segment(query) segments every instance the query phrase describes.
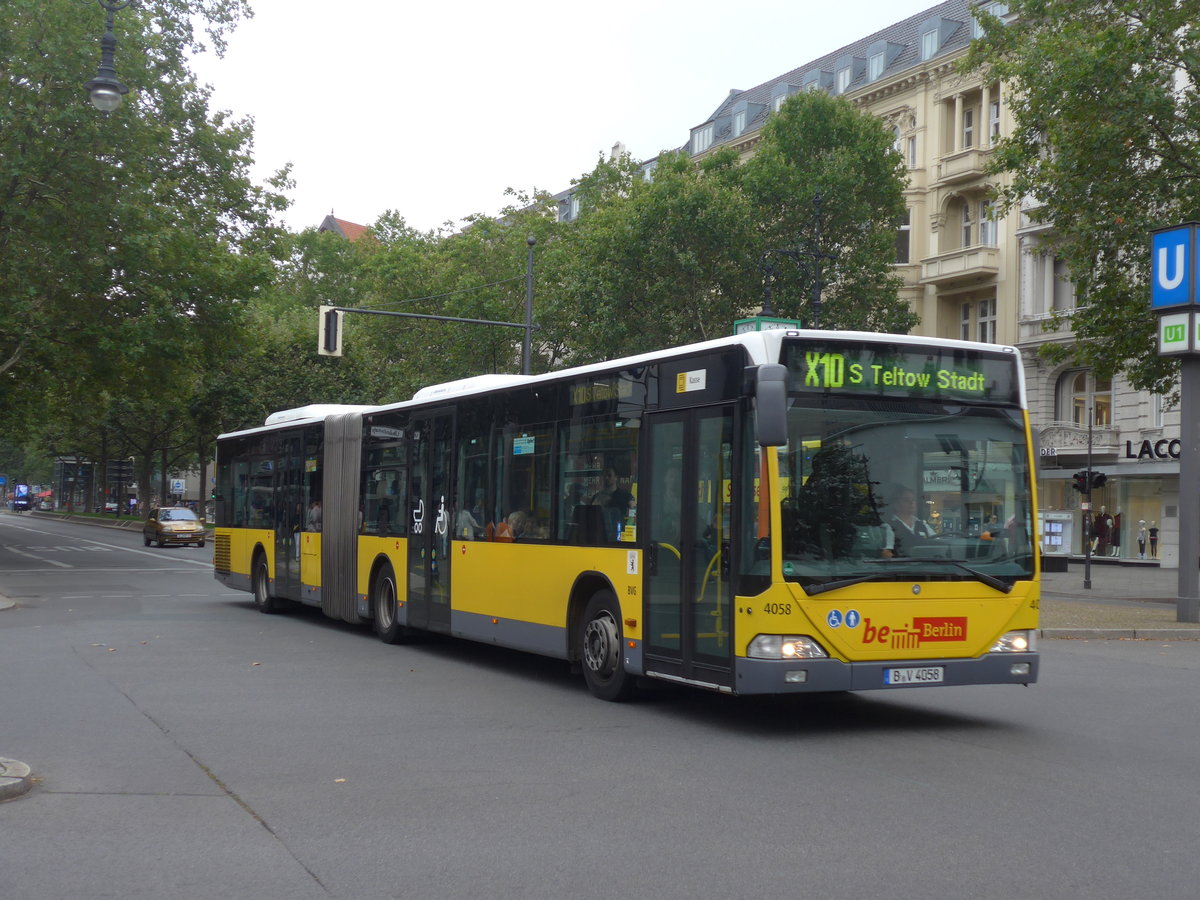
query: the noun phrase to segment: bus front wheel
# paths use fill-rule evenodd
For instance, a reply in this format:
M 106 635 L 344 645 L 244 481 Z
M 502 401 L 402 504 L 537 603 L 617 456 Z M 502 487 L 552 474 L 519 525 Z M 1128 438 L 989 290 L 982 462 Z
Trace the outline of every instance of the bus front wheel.
M 265 614 L 273 614 L 280 610 L 279 599 L 271 595 L 270 586 L 269 566 L 265 555 L 260 553 L 255 556 L 252 568 L 252 588 L 254 603 L 258 610 Z
M 394 571 L 390 564 L 385 564 L 376 577 L 373 587 L 372 603 L 374 614 L 374 630 L 383 642 L 390 644 L 402 643 L 409 637 L 409 629 L 399 623 L 399 608 L 398 593 Z
M 635 677 L 626 672 L 623 665 L 622 636 L 619 607 L 612 591 L 602 590 L 593 595 L 585 609 L 580 636 L 580 648 L 583 672 L 588 688 L 595 697 L 616 702 L 627 699 L 634 693 Z

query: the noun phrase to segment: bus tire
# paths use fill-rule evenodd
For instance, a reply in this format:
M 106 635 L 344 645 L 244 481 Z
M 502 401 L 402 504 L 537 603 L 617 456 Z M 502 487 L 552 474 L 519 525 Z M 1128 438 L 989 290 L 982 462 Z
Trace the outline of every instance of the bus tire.
M 613 591 L 605 589 L 596 592 L 588 602 L 581 623 L 579 646 L 584 678 L 591 693 L 597 698 L 610 701 L 622 701 L 632 696 L 637 680 L 624 670 L 622 649 L 623 641 L 619 606 Z
M 255 606 L 261 612 L 265 614 L 274 614 L 280 610 L 280 601 L 275 597 L 271 595 L 270 588 L 269 566 L 265 554 L 261 552 L 255 554 L 251 569 L 252 592 Z
M 409 629 L 399 623 L 399 614 L 398 591 L 393 567 L 389 564 L 385 563 L 378 572 L 372 586 L 373 628 L 383 643 L 394 644 L 406 642 L 410 635 Z

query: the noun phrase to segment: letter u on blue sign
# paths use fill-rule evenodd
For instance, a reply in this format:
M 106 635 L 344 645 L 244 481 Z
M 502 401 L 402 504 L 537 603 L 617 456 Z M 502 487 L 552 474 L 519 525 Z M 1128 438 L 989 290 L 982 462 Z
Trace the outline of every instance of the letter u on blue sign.
M 1194 223 L 1154 232 L 1152 237 L 1151 282 L 1151 307 L 1156 310 L 1196 304 L 1196 293 L 1195 238 L 1197 227 Z

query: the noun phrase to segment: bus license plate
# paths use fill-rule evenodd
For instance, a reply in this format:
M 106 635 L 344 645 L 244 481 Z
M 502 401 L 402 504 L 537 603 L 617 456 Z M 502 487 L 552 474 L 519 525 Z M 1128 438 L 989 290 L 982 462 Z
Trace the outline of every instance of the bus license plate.
M 883 678 L 884 684 L 891 685 L 925 684 L 940 683 L 944 681 L 944 667 L 918 667 L 916 668 L 887 668 L 883 670 Z

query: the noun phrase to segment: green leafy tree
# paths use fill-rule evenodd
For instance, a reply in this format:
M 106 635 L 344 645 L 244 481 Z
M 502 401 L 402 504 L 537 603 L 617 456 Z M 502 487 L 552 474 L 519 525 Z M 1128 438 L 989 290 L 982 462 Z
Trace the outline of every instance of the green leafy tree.
M 642 177 L 639 167 L 626 157 L 601 162 L 579 182 L 580 218 L 563 229 L 551 266 L 558 291 L 548 317 L 573 362 L 582 363 L 728 335 L 734 320 L 758 302 L 758 278 L 753 261 L 750 209 L 735 179 L 708 176 L 710 169 L 732 165 L 728 156 L 700 169 L 682 152 L 662 154 L 650 181 Z
M 278 234 L 271 217 L 285 203 L 275 191 L 286 183 L 286 171 L 261 188 L 249 178 L 251 125 L 209 110 L 207 90 L 197 84 L 187 65 L 188 55 L 204 49 L 203 26 L 214 49 L 221 50 L 223 31 L 250 12 L 244 0 L 144 0 L 116 14 L 118 76 L 131 88 L 123 106 L 106 116 L 89 106 L 81 85 L 96 69 L 103 12 L 98 6 L 67 0 L 8 0 L 0 36 L 0 297 L 0 420 L 11 427 L 35 419 L 50 386 L 70 382 L 77 396 L 115 395 L 139 379 L 157 386 L 152 394 L 167 408 L 186 409 L 188 379 L 235 351 L 241 305 L 273 277 L 271 251 Z
M 896 228 L 905 208 L 903 193 L 906 182 L 900 156 L 892 146 L 893 138 L 879 119 L 859 110 L 843 98 L 817 91 L 794 94 L 767 120 L 756 154 L 746 162 L 739 174 L 757 226 L 757 247 L 778 273 L 773 294 L 775 308 L 780 314 L 817 325 L 813 299 L 819 270 L 821 304 L 819 326 L 824 328 L 906 333 L 918 320 L 898 295 L 903 280 L 894 273 Z
M 1192 0 L 1122 0 L 1010 0 L 1011 22 L 1004 24 L 992 16 L 983 16 L 984 37 L 975 44 L 965 63 L 1003 81 L 1016 129 L 993 150 L 992 171 L 1012 173 L 1000 196 L 1008 211 L 1031 199 L 1031 215 L 1052 227 L 1046 238 L 1075 280 L 1079 308 L 1069 313 L 1076 343 L 1044 349 L 1056 362 L 1070 358 L 1108 376 L 1123 371 L 1135 387 L 1170 392 L 1177 364 L 1156 354 L 1155 317 L 1150 313 L 1148 233 L 1155 228 L 1200 218 L 1200 27 L 1200 4 Z
M 472 215 L 460 231 L 435 235 L 410 230 L 394 212 L 386 215 L 377 223 L 383 250 L 371 258 L 366 273 L 377 308 L 395 312 L 464 318 L 521 324 L 525 319 L 526 277 L 530 236 L 535 240 L 535 319 L 540 323 L 548 312 L 544 262 L 547 249 L 553 245 L 557 226 L 547 194 L 526 194 L 509 190 L 514 201 L 497 216 Z M 522 369 L 522 329 L 512 327 L 400 318 L 370 318 L 369 334 L 361 336 L 386 377 L 381 388 L 388 400 L 405 399 L 422 386 L 484 373 L 519 373 Z M 535 334 L 533 372 L 543 371 L 553 364 L 555 349 L 543 331 Z

